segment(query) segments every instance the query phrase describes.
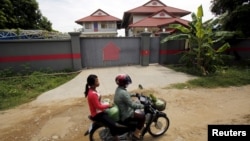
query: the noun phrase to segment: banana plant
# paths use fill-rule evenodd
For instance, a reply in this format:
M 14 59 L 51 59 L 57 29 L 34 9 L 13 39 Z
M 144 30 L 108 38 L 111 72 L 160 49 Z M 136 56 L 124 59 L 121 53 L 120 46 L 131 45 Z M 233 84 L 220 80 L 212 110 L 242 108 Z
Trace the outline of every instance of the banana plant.
M 188 28 L 180 24 L 170 24 L 168 27 L 180 31 L 180 33 L 173 34 L 168 36 L 161 40 L 161 44 L 167 42 L 171 40 L 186 40 L 188 46 L 188 50 L 184 52 L 180 60 L 180 61 L 185 63 L 188 66 L 195 66 L 200 70 L 203 75 L 206 75 L 212 72 L 216 72 L 217 65 L 223 65 L 223 58 L 227 55 L 223 54 L 230 46 L 225 40 L 232 37 L 234 34 L 234 32 L 224 31 L 217 31 L 213 29 L 215 25 L 219 24 L 219 19 L 211 19 L 203 23 L 202 19 L 203 15 L 203 9 L 201 4 L 198 8 L 197 13 L 191 13 L 192 21 L 190 22 Z M 219 43 L 220 47 L 216 47 Z

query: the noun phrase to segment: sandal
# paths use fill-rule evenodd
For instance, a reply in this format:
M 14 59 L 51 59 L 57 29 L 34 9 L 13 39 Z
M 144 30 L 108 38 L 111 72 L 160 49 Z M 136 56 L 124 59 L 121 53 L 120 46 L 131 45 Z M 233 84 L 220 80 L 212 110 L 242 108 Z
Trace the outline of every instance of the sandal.
M 142 136 L 139 137 L 139 138 L 133 134 L 132 133 L 132 137 L 133 141 L 142 141 Z

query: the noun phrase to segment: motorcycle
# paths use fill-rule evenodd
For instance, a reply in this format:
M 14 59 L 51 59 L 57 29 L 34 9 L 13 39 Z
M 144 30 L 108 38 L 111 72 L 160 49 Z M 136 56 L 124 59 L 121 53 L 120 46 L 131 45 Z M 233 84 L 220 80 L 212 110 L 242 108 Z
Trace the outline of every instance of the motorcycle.
M 144 127 L 141 132 L 142 139 L 142 141 L 145 134 L 148 133 L 152 136 L 154 137 L 158 137 L 162 135 L 168 130 L 170 123 L 169 118 L 168 118 L 166 113 L 162 112 L 166 107 L 166 101 L 162 99 L 158 99 L 151 95 L 149 96 L 148 96 L 136 93 L 138 94 L 134 94 L 130 97 L 134 97 L 136 98 L 138 102 L 142 103 L 144 105 L 144 109 L 141 111 L 136 111 L 139 112 L 144 112 L 146 119 Z M 85 136 L 89 135 L 89 140 L 92 141 L 112 141 L 113 139 L 112 135 L 111 135 L 108 127 L 107 127 L 103 124 L 97 121 L 94 121 L 89 115 L 89 118 L 92 122 L 88 130 L 84 133 Z M 119 134 L 118 138 L 122 141 L 132 141 L 136 140 L 132 135 L 137 123 L 136 122 L 132 122 L 126 125 L 120 121 L 118 121 L 117 124 Z

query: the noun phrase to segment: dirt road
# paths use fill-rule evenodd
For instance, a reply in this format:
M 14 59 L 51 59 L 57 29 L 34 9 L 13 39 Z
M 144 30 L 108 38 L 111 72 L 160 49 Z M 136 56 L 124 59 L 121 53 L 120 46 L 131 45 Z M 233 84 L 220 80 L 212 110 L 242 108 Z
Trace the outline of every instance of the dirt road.
M 167 103 L 167 109 L 164 111 L 167 113 L 170 120 L 170 125 L 169 129 L 163 137 L 153 139 L 155 141 L 169 140 L 170 141 L 207 141 L 207 124 L 250 124 L 250 84 L 249 86 L 211 89 L 187 89 L 181 90 L 157 88 L 146 91 L 152 92 L 157 96 L 166 99 Z M 89 114 L 88 106 L 84 97 L 80 98 L 54 101 L 53 102 L 36 105 L 37 104 L 31 103 L 25 104 L 14 109 L 3 111 L 0 112 L 0 140 L 3 141 L 87 141 L 88 137 L 82 136 L 88 127 L 90 122 L 87 118 Z M 153 140 L 151 136 L 147 134 L 144 140 L 147 141 Z

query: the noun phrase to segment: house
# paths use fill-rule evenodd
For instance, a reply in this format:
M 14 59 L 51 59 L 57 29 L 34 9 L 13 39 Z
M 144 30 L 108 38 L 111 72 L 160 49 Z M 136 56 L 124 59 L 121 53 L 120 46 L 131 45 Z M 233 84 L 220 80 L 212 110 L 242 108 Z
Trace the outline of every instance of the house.
M 180 18 L 187 15 L 191 13 L 191 12 L 169 6 L 166 5 L 159 0 L 150 0 L 150 1 L 141 6 L 138 7 L 124 12 L 123 18 L 122 22 L 121 27 L 125 29 L 125 36 L 139 36 L 142 31 L 143 33 L 146 29 L 149 32 L 151 32 L 153 36 L 158 36 L 160 32 L 166 32 L 171 33 L 176 31 L 172 29 L 168 29 L 168 25 L 176 23 L 181 24 L 185 26 L 188 26 L 188 21 Z
M 82 32 L 81 36 L 86 37 L 116 37 L 118 34 L 117 30 L 120 29 L 121 23 L 121 19 L 112 16 L 100 9 L 97 10 L 89 16 L 85 17 L 75 21 L 78 24 L 82 25 Z

